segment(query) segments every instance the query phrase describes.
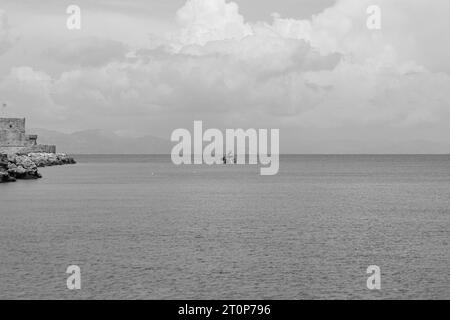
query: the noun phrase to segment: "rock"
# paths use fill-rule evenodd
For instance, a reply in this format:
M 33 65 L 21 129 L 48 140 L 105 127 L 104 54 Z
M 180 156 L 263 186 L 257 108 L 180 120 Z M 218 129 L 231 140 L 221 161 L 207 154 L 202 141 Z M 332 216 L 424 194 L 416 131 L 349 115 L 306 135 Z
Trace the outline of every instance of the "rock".
M 0 171 L 0 183 L 9 182 L 14 182 L 17 180 L 14 177 L 10 176 L 8 172 L 2 171 Z
M 74 159 L 63 153 L 52 154 L 50 153 L 31 153 L 27 156 L 37 165 L 35 166 L 41 167 L 59 165 L 70 164 L 74 164 L 76 163 Z
M 0 154 L 0 182 L 12 182 L 17 180 L 15 179 L 38 179 L 42 177 L 38 171 L 38 167 L 69 164 L 74 164 L 77 162 L 71 157 L 62 153 L 57 154 L 47 153 L 31 153 L 27 155 L 21 154 Z
M 0 154 L 0 170 L 3 169 L 7 169 L 8 167 L 8 156 L 5 154 Z
M 7 182 L 11 182 L 15 181 L 15 177 L 11 176 L 8 170 L 9 168 L 9 164 L 7 155 L 1 154 L 0 155 L 0 183 Z
M 42 177 L 38 171 L 36 164 L 28 156 L 22 155 L 12 155 L 8 157 L 9 161 L 8 166 L 8 171 L 9 175 L 17 179 L 37 179 Z

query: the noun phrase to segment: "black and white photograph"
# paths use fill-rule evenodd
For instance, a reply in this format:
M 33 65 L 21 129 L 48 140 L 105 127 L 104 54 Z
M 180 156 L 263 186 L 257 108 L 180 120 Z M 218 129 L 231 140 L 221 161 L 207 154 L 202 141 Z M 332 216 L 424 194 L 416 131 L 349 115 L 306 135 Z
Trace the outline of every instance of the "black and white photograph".
M 277 313 L 276 301 L 345 300 L 450 300 L 450 0 L 0 0 L 0 300 L 119 300 L 172 301 L 166 312 L 187 319 L 241 318 L 270 319 Z

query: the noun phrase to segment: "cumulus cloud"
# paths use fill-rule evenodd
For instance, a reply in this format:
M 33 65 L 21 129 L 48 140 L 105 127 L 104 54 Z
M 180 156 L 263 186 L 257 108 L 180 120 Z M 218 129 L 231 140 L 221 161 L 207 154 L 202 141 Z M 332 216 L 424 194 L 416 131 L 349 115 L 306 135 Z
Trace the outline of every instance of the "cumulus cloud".
M 250 25 L 244 22 L 244 18 L 239 12 L 238 5 L 233 2 L 229 2 L 218 0 L 204 1 L 206 0 L 188 0 L 184 6 L 178 10 L 176 16 L 181 28 L 178 39 L 181 45 L 196 44 L 203 45 L 210 41 L 232 39 L 241 39 L 253 33 Z
M 443 0 L 435 0 L 431 6 L 427 1 L 419 0 L 363 0 L 359 1 L 347 0 L 338 0 L 334 5 L 308 20 L 283 19 L 275 16 L 273 26 L 282 36 L 307 40 L 311 45 L 324 53 L 337 52 L 349 55 L 360 61 L 368 59 L 384 59 L 388 53 L 391 59 L 398 61 L 412 60 L 430 69 L 438 71 L 450 71 L 450 63 L 448 57 L 450 53 L 449 37 L 445 31 L 450 29 L 450 21 L 447 16 L 450 11 L 450 2 Z M 382 26 L 379 32 L 370 31 L 366 27 L 366 9 L 372 5 L 377 5 L 381 10 Z
M 276 106 L 269 106 L 268 102 L 274 102 L 277 96 L 287 89 L 284 83 L 275 84 L 270 90 L 274 96 L 268 101 L 265 96 L 267 89 L 263 86 L 273 79 L 284 78 L 286 73 L 325 70 L 333 68 L 338 64 L 340 57 L 336 55 L 321 56 L 302 40 L 284 40 L 274 37 L 252 36 L 239 41 L 233 40 L 226 42 L 211 42 L 204 46 L 189 46 L 177 54 L 161 50 L 142 50 L 139 55 L 126 61 L 111 63 L 101 67 L 76 70 L 64 72 L 57 78 L 52 80 L 48 79 L 49 86 L 41 89 L 51 92 L 51 97 L 56 104 L 67 106 L 67 114 L 80 113 L 98 114 L 106 113 L 110 115 L 121 114 L 145 113 L 150 116 L 155 112 L 209 113 L 214 112 L 225 113 L 247 111 L 263 112 L 265 107 L 273 114 L 283 113 L 285 108 L 293 108 L 292 104 L 296 103 L 300 105 L 302 97 L 298 95 L 295 100 L 283 102 Z M 9 85 L 7 90 L 18 92 L 23 84 L 28 86 L 14 69 L 7 79 L 18 87 L 13 91 Z M 35 71 L 36 77 L 41 76 L 43 72 Z
M 144 118 L 154 125 L 161 125 L 161 118 L 183 118 L 187 122 L 195 119 L 216 119 L 214 124 L 230 127 L 249 126 L 254 127 L 329 128 L 361 126 L 402 128 L 413 131 L 417 126 L 450 124 L 450 81 L 448 56 L 450 45 L 443 41 L 433 41 L 431 35 L 435 33 L 442 37 L 449 21 L 443 13 L 449 6 L 446 0 L 436 0 L 435 6 L 426 6 L 421 0 L 369 1 L 338 0 L 335 5 L 308 20 L 281 17 L 275 13 L 271 22 L 248 23 L 240 13 L 237 4 L 223 0 L 190 0 L 175 14 L 180 29 L 171 35 L 162 46 L 154 49 L 141 49 L 127 54 L 124 60 L 125 46 L 109 41 L 79 40 L 53 51 L 54 58 L 72 65 L 70 69 L 53 78 L 40 71 L 25 67 L 13 69 L 0 84 L 0 94 L 6 95 L 25 111 L 32 105 L 33 111 L 45 109 L 47 120 L 81 122 L 88 115 L 90 120 L 122 127 L 116 129 L 129 129 Z M 369 4 L 378 4 L 382 10 L 382 31 L 371 31 L 366 28 L 366 9 Z M 417 25 L 423 20 L 422 15 L 427 15 L 427 25 Z
M 305 113 L 298 119 L 300 123 L 326 127 L 347 124 L 371 125 L 376 124 L 382 125 L 386 124 L 399 127 L 412 126 L 427 123 L 437 123 L 447 114 L 450 101 L 446 88 L 450 88 L 450 77 L 444 73 L 436 74 L 428 72 L 404 73 L 402 65 L 395 68 L 384 68 L 368 63 L 362 65 L 344 62 L 332 71 L 321 72 L 313 74 L 308 73 L 308 81 L 320 87 L 327 87 L 331 89 L 322 92 L 315 107 Z

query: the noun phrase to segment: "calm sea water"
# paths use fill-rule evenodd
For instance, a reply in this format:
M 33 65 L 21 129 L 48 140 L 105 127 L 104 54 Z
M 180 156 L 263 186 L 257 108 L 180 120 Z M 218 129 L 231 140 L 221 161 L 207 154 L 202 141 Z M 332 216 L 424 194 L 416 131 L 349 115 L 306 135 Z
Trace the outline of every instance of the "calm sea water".
M 63 299 L 93 298 L 100 299 L 216 299 L 225 298 L 312 299 L 450 298 L 450 156 L 282 156 L 279 175 L 262 177 L 256 166 L 173 166 L 168 156 L 128 156 L 76 156 L 78 165 L 40 169 L 44 179 L 0 185 L 0 298 Z M 71 291 L 66 288 L 66 267 L 73 264 L 81 266 L 82 290 Z M 369 291 L 366 286 L 368 265 L 378 265 L 381 269 L 381 291 Z

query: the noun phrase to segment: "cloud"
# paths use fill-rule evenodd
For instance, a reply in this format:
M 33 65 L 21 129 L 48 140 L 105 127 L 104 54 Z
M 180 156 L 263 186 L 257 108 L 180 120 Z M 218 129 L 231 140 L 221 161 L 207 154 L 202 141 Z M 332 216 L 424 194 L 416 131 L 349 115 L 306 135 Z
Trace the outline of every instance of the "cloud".
M 105 65 L 113 61 L 123 60 L 127 52 L 127 48 L 123 43 L 113 40 L 96 37 L 86 37 L 82 38 L 79 38 L 51 48 L 45 53 L 55 60 L 64 64 L 75 66 L 88 67 L 92 67 Z
M 233 2 L 227 2 L 223 0 L 188 0 L 184 6 L 177 11 L 176 18 L 181 27 L 178 37 L 179 42 L 183 45 L 194 44 L 203 45 L 210 41 L 218 40 L 237 39 L 241 39 L 253 33 L 250 25 L 244 22 L 244 18 L 239 12 L 238 5 Z
M 308 81 L 321 88 L 330 88 L 321 93 L 314 108 L 304 113 L 298 119 L 298 123 L 322 127 L 329 127 L 347 125 L 388 125 L 398 127 L 408 127 L 430 123 L 438 123 L 443 120 L 449 122 L 448 114 L 450 101 L 446 88 L 450 88 L 450 77 L 443 73 L 436 74 L 425 71 L 405 74 L 404 70 L 405 66 L 386 68 L 368 63 L 362 65 L 353 63 L 343 62 L 335 70 L 308 74 Z M 408 66 L 407 70 L 412 67 Z
M 66 111 L 64 107 L 56 104 L 52 96 L 54 82 L 50 76 L 43 72 L 36 71 L 29 67 L 17 67 L 11 69 L 10 73 L 0 80 L 0 95 L 3 101 L 7 102 L 8 106 L 8 111 L 18 115 L 26 115 L 40 121 L 47 123 L 54 121 L 60 121 L 65 119 L 64 115 Z
M 323 128 L 347 128 L 368 127 L 375 135 L 380 128 L 396 128 L 413 135 L 421 127 L 448 127 L 450 123 L 450 83 L 448 55 L 449 45 L 443 41 L 433 41 L 431 34 L 448 25 L 448 19 L 440 12 L 449 6 L 446 1 L 436 0 L 436 6 L 429 8 L 417 0 L 405 1 L 370 1 L 370 4 L 379 4 L 382 10 L 382 31 L 369 31 L 365 25 L 369 1 L 340 0 L 333 6 L 308 20 L 285 19 L 274 13 L 272 22 L 247 23 L 239 12 L 237 4 L 223 0 L 190 0 L 175 14 L 180 28 L 157 47 L 150 50 L 147 43 L 140 49 L 127 53 L 124 45 L 112 41 L 87 39 L 79 40 L 52 51 L 54 59 L 70 64 L 72 68 L 53 77 L 29 67 L 14 68 L 0 83 L 0 94 L 13 101 L 17 111 L 35 116 L 43 122 L 86 126 L 128 130 L 140 125 L 154 128 L 171 127 L 198 119 L 210 121 L 211 125 L 230 127 Z M 433 23 L 428 25 L 416 25 L 423 20 L 421 13 L 433 18 Z
M 447 58 L 450 54 L 450 46 L 447 33 L 443 30 L 450 30 L 450 21 L 447 16 L 450 11 L 450 2 L 443 0 L 435 0 L 431 6 L 428 2 L 421 0 L 363 0 L 359 1 L 347 0 L 338 0 L 334 6 L 328 8 L 310 20 L 283 19 L 275 16 L 273 27 L 283 36 L 305 40 L 323 53 L 337 52 L 351 56 L 359 61 L 370 59 L 381 59 L 389 51 L 394 55 L 390 57 L 396 61 L 412 60 L 434 71 L 450 71 L 450 62 Z M 382 27 L 379 32 L 370 31 L 366 27 L 367 14 L 366 9 L 372 5 L 380 6 Z

